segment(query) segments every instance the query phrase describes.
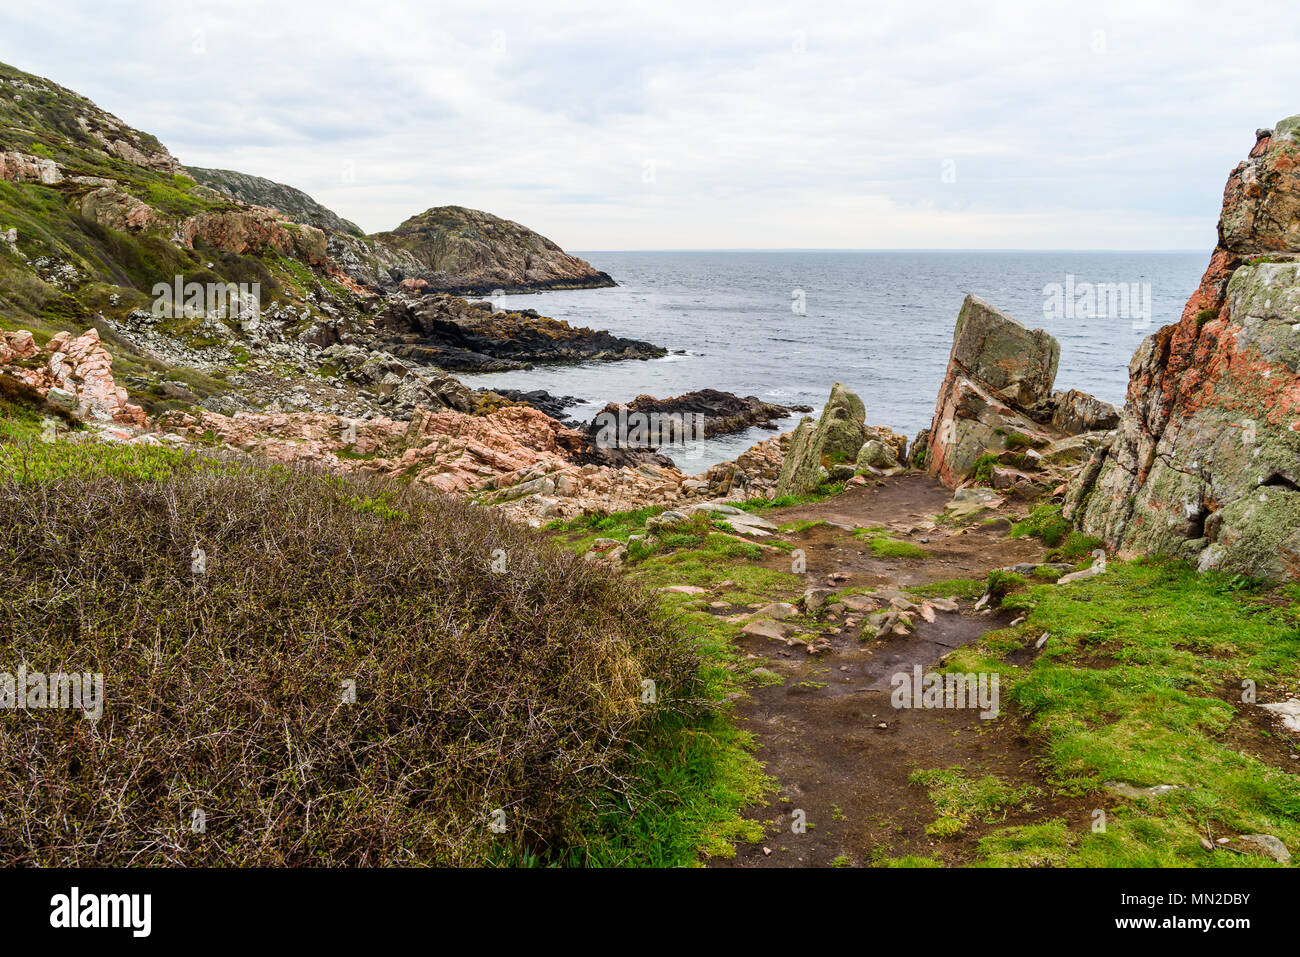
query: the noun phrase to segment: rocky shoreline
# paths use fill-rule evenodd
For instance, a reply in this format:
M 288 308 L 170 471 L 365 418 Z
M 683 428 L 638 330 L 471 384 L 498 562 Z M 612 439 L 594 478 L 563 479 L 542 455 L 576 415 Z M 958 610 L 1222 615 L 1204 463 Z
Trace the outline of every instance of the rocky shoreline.
M 390 298 L 374 320 L 374 330 L 393 354 L 453 371 L 492 372 L 531 368 L 534 363 L 550 364 L 659 358 L 667 354 L 667 349 L 646 342 L 619 338 L 607 332 L 573 327 L 563 321 L 544 317 L 532 309 L 518 311 L 498 310 L 489 302 L 471 302 L 446 294 L 430 294 L 415 298 L 403 294 Z
M 41 310 L 11 313 L 0 328 L 0 373 L 87 424 L 92 435 L 117 442 L 171 442 L 396 477 L 464 495 L 533 523 L 584 512 L 805 496 L 918 468 L 969 499 L 1031 490 L 1048 491 L 1080 529 L 1121 554 L 1173 553 L 1199 565 L 1270 578 L 1300 578 L 1300 405 L 1294 323 L 1300 302 L 1300 118 L 1263 131 L 1225 189 L 1219 244 L 1179 323 L 1148 337 L 1133 359 L 1128 401 L 1121 411 L 1081 391 L 1053 391 L 1060 345 L 973 295 L 962 304 L 931 425 L 913 440 L 870 424 L 869 401 L 836 382 L 820 415 L 691 477 L 676 469 L 663 436 L 602 439 L 599 419 L 657 419 L 700 427 L 697 438 L 767 428 L 806 408 L 788 408 L 705 388 L 674 397 L 639 396 L 607 405 L 592 423 L 566 419 L 573 397 L 471 388 L 454 376 L 551 364 L 648 360 L 666 356 L 666 347 L 503 307 L 496 292 L 609 285 L 612 279 L 519 224 L 463 207 L 433 207 L 388 232 L 368 236 L 292 187 L 228 171 L 198 171 L 199 183 L 158 142 L 50 82 L 23 75 L 22 82 L 71 119 L 52 126 L 19 102 L 0 157 L 0 177 L 19 191 L 39 191 L 48 218 L 35 224 L 20 207 L 0 205 L 1 265 L 10 287 L 36 289 Z M 192 278 L 209 298 L 160 310 L 141 285 L 124 284 L 125 263 L 163 262 L 163 299 Z M 211 297 L 236 285 L 264 293 L 252 311 Z M 493 303 L 468 301 L 447 289 L 495 294 Z

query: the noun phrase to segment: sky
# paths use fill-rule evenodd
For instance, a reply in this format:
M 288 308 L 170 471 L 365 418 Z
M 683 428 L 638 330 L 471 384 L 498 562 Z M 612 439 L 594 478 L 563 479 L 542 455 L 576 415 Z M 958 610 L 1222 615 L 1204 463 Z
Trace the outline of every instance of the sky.
M 432 205 L 462 204 L 521 222 L 572 250 L 673 249 L 1211 249 L 1226 176 L 1254 144 L 1254 131 L 1300 111 L 1300 3 L 1261 1 L 1240 12 L 1219 2 L 888 2 L 800 3 L 600 2 L 422 3 L 130 2 L 67 0 L 37 4 L 7 0 L 0 12 L 0 60 L 74 89 L 130 124 L 158 136 L 183 163 L 255 173 L 299 188 L 368 231 L 388 229 Z

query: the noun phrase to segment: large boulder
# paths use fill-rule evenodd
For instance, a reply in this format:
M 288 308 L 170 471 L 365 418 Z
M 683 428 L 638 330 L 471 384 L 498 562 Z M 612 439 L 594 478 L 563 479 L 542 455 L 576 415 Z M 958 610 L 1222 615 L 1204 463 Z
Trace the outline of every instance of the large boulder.
M 1052 390 L 1059 358 L 1059 344 L 1044 330 L 1029 330 L 1006 314 L 973 295 L 968 295 L 958 316 L 948 368 L 941 387 L 931 428 L 925 440 L 925 468 L 951 488 L 971 477 L 981 456 L 1015 447 L 1048 445 L 1064 433 L 1048 424 L 1053 411 Z
M 1120 409 L 1078 389 L 1054 393 L 1051 402 L 1052 406 L 1051 425 L 1071 436 L 1096 431 L 1107 431 L 1115 429 L 1119 425 Z
M 774 494 L 779 497 L 791 494 L 805 494 L 821 483 L 823 470 L 815 421 L 809 416 L 804 416 L 792 434 Z
M 815 422 L 809 415 L 803 418 L 791 437 L 775 490 L 776 496 L 807 494 L 823 482 L 829 469 L 842 465 L 850 474 L 854 469 L 863 446 L 870 440 L 881 442 L 893 458 L 901 460 L 905 457 L 907 439 L 884 427 L 870 427 L 865 424 L 865 404 L 853 391 L 836 382 L 819 418 Z
M 848 388 L 837 382 L 833 387 L 819 420 L 817 429 L 820 446 L 820 455 L 825 465 L 849 463 L 853 462 L 867 437 L 865 421 L 865 406 L 861 398 Z
M 1219 224 L 1219 240 L 1203 279 L 1190 298 L 1178 323 L 1163 328 L 1143 341 L 1131 361 L 1128 399 L 1117 430 L 1068 489 L 1065 514 L 1120 554 L 1166 553 L 1192 560 L 1202 569 L 1219 568 L 1277 580 L 1300 579 L 1300 321 L 1300 143 L 1296 141 L 1300 118 L 1290 118 L 1273 130 L 1259 130 L 1255 147 L 1229 177 Z

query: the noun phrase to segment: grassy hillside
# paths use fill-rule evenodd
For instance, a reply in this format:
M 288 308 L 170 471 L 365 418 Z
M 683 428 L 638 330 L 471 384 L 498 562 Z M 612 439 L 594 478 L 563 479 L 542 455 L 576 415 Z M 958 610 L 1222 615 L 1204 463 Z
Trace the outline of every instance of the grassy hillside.
M 149 326 L 153 346 L 119 331 L 140 328 L 139 316 L 151 311 L 157 283 L 240 284 L 258 284 L 266 331 L 292 346 L 297 336 L 316 325 L 360 316 L 360 300 L 321 265 L 324 237 L 292 222 L 277 224 L 218 191 L 199 185 L 152 135 L 134 129 L 81 96 L 54 83 L 0 64 L 0 149 L 19 170 L 0 177 L 0 239 L 15 231 L 14 242 L 0 241 L 0 329 L 29 329 L 41 344 L 60 330 L 77 334 L 94 325 L 115 358 L 115 372 L 134 400 L 151 412 L 176 405 L 168 400 L 178 383 L 199 400 L 233 388 L 210 373 L 263 372 L 281 377 L 309 371 L 268 355 L 236 322 L 221 328 L 197 319 L 168 319 Z M 32 164 L 48 163 L 48 183 L 33 179 Z

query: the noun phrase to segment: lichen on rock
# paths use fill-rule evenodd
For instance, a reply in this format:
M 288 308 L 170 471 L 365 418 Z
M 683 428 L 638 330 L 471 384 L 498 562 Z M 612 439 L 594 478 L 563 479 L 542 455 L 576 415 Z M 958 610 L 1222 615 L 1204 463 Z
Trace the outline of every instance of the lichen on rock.
M 1219 225 L 1220 239 L 1203 278 L 1186 305 L 1179 322 L 1161 329 L 1141 343 L 1131 362 L 1128 400 L 1114 438 L 1100 449 L 1068 490 L 1065 515 L 1121 553 L 1162 553 L 1187 558 L 1203 569 L 1217 568 L 1275 580 L 1300 579 L 1300 323 L 1300 147 L 1294 139 L 1299 117 L 1258 133 L 1255 148 L 1228 178 Z

